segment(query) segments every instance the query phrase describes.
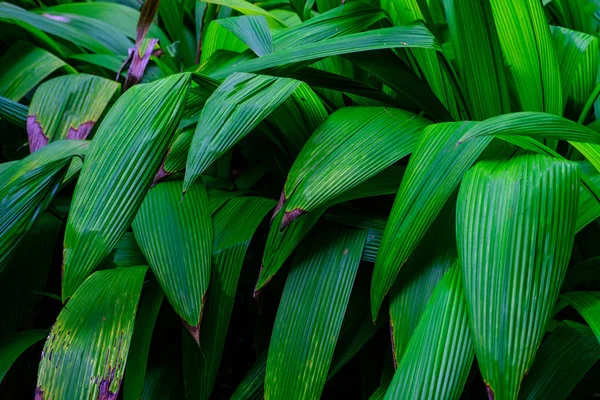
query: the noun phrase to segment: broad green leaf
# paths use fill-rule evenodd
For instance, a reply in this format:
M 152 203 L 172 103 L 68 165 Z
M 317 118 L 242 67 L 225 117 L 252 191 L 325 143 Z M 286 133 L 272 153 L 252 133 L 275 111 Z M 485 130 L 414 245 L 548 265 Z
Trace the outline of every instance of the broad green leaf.
M 148 265 L 148 262 L 142 252 L 132 232 L 126 232 L 119 240 L 115 247 L 113 261 L 116 267 L 128 267 L 142 265 Z
M 596 337 L 600 343 L 600 292 L 589 292 L 577 291 L 564 294 L 560 298 L 566 301 L 578 311 L 588 324 L 596 336 Z
M 232 33 L 243 42 L 258 56 L 263 56 L 274 52 L 273 42 L 265 16 L 241 16 L 239 17 L 226 18 L 214 20 L 219 24 Z
M 518 111 L 540 111 L 562 116 L 565 94 L 562 89 L 560 69 L 548 23 L 545 16 L 541 2 L 537 0 L 517 0 L 508 2 L 504 0 L 490 0 L 493 15 L 505 61 L 509 68 L 509 81 L 516 98 Z
M 468 324 L 467 306 L 464 297 L 459 266 L 454 266 L 444 275 L 435 288 L 394 375 L 384 399 L 412 399 L 416 398 L 435 399 L 458 399 L 462 393 L 474 356 L 474 352 Z
M 133 335 L 131 340 L 130 351 L 127 359 L 128 363 L 125 372 L 124 396 L 124 400 L 136 400 L 140 399 L 144 386 L 146 376 L 148 355 L 153 332 L 158 313 L 161 307 L 164 296 L 163 292 L 159 285 L 156 281 L 152 281 L 146 286 L 137 315 Z
M 200 62 L 203 63 L 207 62 L 216 52 L 224 50 L 239 53 L 249 48 L 245 43 L 232 32 L 218 22 L 222 20 L 213 20 L 207 27 L 202 38 L 202 46 Z M 226 20 L 229 18 L 223 19 Z
M 274 53 L 257 58 L 247 60 L 209 72 L 208 75 L 216 79 L 224 78 L 235 72 L 250 72 L 269 71 L 273 69 L 278 70 L 289 68 L 288 64 L 303 63 L 309 63 L 327 57 L 343 54 L 394 48 L 422 48 L 434 50 L 440 50 L 432 34 L 423 25 L 415 24 L 413 25 L 384 28 L 338 37 L 331 38 L 317 42 L 297 45 L 294 47 L 277 50 L 277 41 L 275 41 L 276 49 Z
M 147 267 L 120 268 L 96 272 L 85 281 L 73 295 L 67 306 L 59 315 L 45 344 L 38 372 L 37 388 L 35 393 L 36 399 L 112 399 L 117 397 L 124 371 L 134 327 L 135 316 L 142 286 Z
M 81 40 L 78 45 L 82 46 L 84 35 L 97 42 L 115 54 L 124 54 L 133 44 L 131 40 L 119 30 L 115 29 L 107 22 L 99 19 L 83 15 L 60 12 L 48 7 L 47 9 L 35 10 L 39 16 L 38 17 L 30 16 L 25 17 L 28 21 L 42 30 L 55 35 L 59 33 L 70 36 L 58 36 L 65 39 L 72 39 L 74 43 Z M 49 24 L 45 21 L 38 19 L 41 17 L 46 20 L 60 23 L 55 25 Z M 73 28 L 72 32 L 67 28 Z
M 26 124 L 28 108 L 26 106 L 2 96 L 0 96 L 0 118 L 4 119 L 14 125 L 20 128 L 24 128 Z
M 27 127 L 30 151 L 34 152 L 49 142 L 62 139 L 86 139 L 102 115 L 109 102 L 117 97 L 120 91 L 120 86 L 117 82 L 91 75 L 77 74 L 58 77 L 43 83 L 36 91 L 32 99 L 27 118 Z
M 467 105 L 469 115 L 472 119 L 481 120 L 510 112 L 510 102 L 503 58 L 490 6 L 487 1 L 473 0 L 443 0 L 443 3 L 456 57 L 458 74 Z
M 191 144 L 186 166 L 186 173 L 184 183 L 184 192 L 190 184 L 213 162 L 254 128 L 276 108 L 290 96 L 299 86 L 306 85 L 301 82 L 291 79 L 241 73 L 232 75 L 225 80 L 207 101 L 203 109 Z
M 398 273 L 450 196 L 455 190 L 467 169 L 472 165 L 490 142 L 489 138 L 457 145 L 460 137 L 476 124 L 471 122 L 434 124 L 425 129 L 409 161 L 405 175 L 397 195 L 383 235 L 373 274 L 371 290 L 371 302 L 373 319 L 375 319 L 385 296 L 393 284 Z
M 66 23 L 64 21 L 55 19 L 51 16 L 40 15 L 36 13 L 28 11 L 22 8 L 4 1 L 0 6 L 0 21 L 8 22 L 24 27 L 29 30 L 35 29 L 60 38 L 95 53 L 104 54 L 113 54 L 112 50 L 107 48 L 105 44 L 77 28 Z
M 535 360 L 524 381 L 518 398 L 531 400 L 538 399 L 562 400 L 567 398 L 569 394 L 592 366 L 600 359 L 600 346 L 592 331 L 584 325 L 571 321 L 565 320 L 553 331 L 540 348 L 536 356 Z
M 596 37 L 583 33 L 556 26 L 550 26 L 556 54 L 558 59 L 562 82 L 563 99 L 567 104 L 567 114 L 571 114 L 575 119 L 579 114 L 596 85 L 597 81 L 597 73 L 600 61 L 600 57 L 597 50 L 600 44 Z
M 442 211 L 425 236 L 411 255 L 399 274 L 395 284 L 390 291 L 390 325 L 395 365 L 399 365 L 416 328 L 419 323 L 434 290 L 438 283 L 457 259 L 455 231 L 455 218 L 454 214 L 455 202 L 449 200 L 447 210 Z
M 553 159 L 545 155 L 526 154 L 517 156 L 507 161 L 481 161 L 466 174 L 460 189 L 457 205 L 457 239 L 472 336 L 479 366 L 490 396 L 500 399 L 513 399 L 517 397 L 522 379 L 531 366 L 549 320 L 565 275 L 573 243 L 578 200 L 579 169 L 576 163 Z
M 48 276 L 51 269 L 55 248 L 62 223 L 58 218 L 46 213 L 40 219 L 21 242 L 6 267 L 0 274 L 0 304 L 8 305 L 0 308 L 0 337 L 16 331 L 27 324 L 40 297 L 36 292 L 45 290 Z
M 40 151 L 30 155 L 5 169 L 0 174 L 0 224 L 0 272 L 24 236 L 37 222 L 56 193 L 61 188 L 63 179 L 71 163 L 73 157 L 83 157 L 87 151 L 89 142 L 83 141 L 58 141 Z
M 544 2 L 551 15 L 560 22 L 560 25 L 582 32 L 590 34 L 595 34 L 598 30 L 599 22 L 594 12 L 597 8 L 597 3 L 593 0 L 580 0 L 576 1 L 564 0 L 553 0 L 549 2 L 546 0 Z
M 411 49 L 406 53 L 410 53 L 412 59 L 411 66 L 415 71 L 419 71 L 420 75 L 430 86 L 433 91 L 454 119 L 461 119 L 461 111 L 459 106 L 457 97 L 454 92 L 451 81 L 452 78 L 450 72 L 444 64 L 442 56 L 438 55 L 435 51 L 426 48 L 424 49 Z M 389 14 L 394 25 L 405 25 L 413 23 L 416 21 L 425 21 L 428 28 L 431 29 L 435 28 L 426 2 L 419 0 L 382 0 L 381 7 Z
M 197 183 L 190 188 L 186 197 L 181 199 L 181 181 L 171 181 L 157 184 L 149 191 L 141 205 L 132 225 L 134 235 L 152 270 L 174 310 L 182 319 L 193 336 L 198 340 L 200 320 L 205 296 L 209 283 L 211 271 L 212 226 L 207 192 L 203 184 Z
M 228 7 L 237 11 L 243 14 L 250 15 L 258 15 L 263 16 L 272 20 L 278 23 L 282 26 L 285 26 L 284 22 L 275 15 L 250 2 L 243 0 L 202 0 L 208 3 L 215 4 Z
M 64 14 L 84 16 L 96 19 L 104 22 L 108 24 L 114 29 L 132 39 L 136 39 L 136 25 L 140 17 L 140 12 L 133 8 L 121 4 L 110 2 L 85 2 L 83 3 L 67 3 L 41 9 L 45 12 L 49 11 Z M 153 38 L 157 38 L 163 46 L 167 46 L 170 42 L 168 38 L 162 30 L 156 24 L 152 24 L 149 28 L 149 36 Z
M 388 389 L 391 382 L 391 380 L 387 380 L 383 382 L 382 382 L 380 386 L 375 390 L 369 398 L 369 400 L 383 400 L 385 397 Z
M 342 194 L 325 205 L 304 216 L 288 226 L 285 230 L 281 231 L 282 222 L 284 217 L 284 212 L 277 212 L 272 218 L 271 225 L 264 251 L 260 273 L 255 289 L 255 296 L 270 280 L 281 267 L 285 261 L 322 215 L 328 207 L 343 202 L 366 197 L 386 195 L 395 193 L 402 178 L 403 168 L 392 166 L 381 172 L 377 175 Z
M 238 197 L 230 200 L 213 217 L 214 240 L 213 253 L 213 264 L 211 276 L 211 285 L 208 292 L 199 339 L 199 347 L 188 338 L 184 338 L 184 379 L 188 398 L 209 399 L 217 375 L 232 312 L 240 274 L 247 248 L 255 231 L 267 212 L 274 207 L 275 201 L 258 197 Z
M 65 62 L 45 50 L 35 47 L 28 43 L 19 41 L 9 48 L 0 61 L 0 95 L 14 101 L 19 101 L 51 73 L 60 68 L 66 66 Z M 1 3 L 1 7 L 9 3 Z
M 32 330 L 15 332 L 1 338 L 0 339 L 0 382 L 1 382 L 12 365 L 23 352 L 33 345 L 46 337 L 49 331 L 43 329 L 41 330 Z
M 366 231 L 332 228 L 323 232 L 299 251 L 285 285 L 274 326 L 269 349 L 265 381 L 265 399 L 288 399 L 292 398 L 319 399 L 323 389 L 357 270 L 365 239 Z
M 392 51 L 370 51 L 372 52 L 349 54 L 344 57 L 354 65 L 362 69 L 380 81 L 396 93 L 397 95 L 394 99 L 400 102 L 398 107 L 412 112 L 424 111 L 428 117 L 437 122 L 450 121 L 452 118 L 448 111 L 434 93 L 427 83 L 421 79 L 404 64 L 400 58 L 395 55 Z
M 121 70 L 124 63 L 128 56 L 121 56 L 106 54 L 74 54 L 69 56 L 69 59 L 78 61 L 82 61 L 86 63 L 104 68 L 116 74 L 121 75 Z
M 189 86 L 190 74 L 179 74 L 148 84 L 135 86 L 121 96 L 103 120 L 96 134 L 73 195 L 73 200 L 66 227 L 63 256 L 63 281 L 62 294 L 63 300 L 68 299 L 75 290 L 112 250 L 131 223 L 148 190 L 166 152 L 182 113 Z
M 288 175 L 283 191 L 284 210 L 283 227 L 302 214 L 313 211 L 345 191 L 354 187 L 368 179 L 408 154 L 413 150 L 423 129 L 430 124 L 427 120 L 412 113 L 392 108 L 366 107 L 346 107 L 335 112 L 315 131 L 296 159 Z

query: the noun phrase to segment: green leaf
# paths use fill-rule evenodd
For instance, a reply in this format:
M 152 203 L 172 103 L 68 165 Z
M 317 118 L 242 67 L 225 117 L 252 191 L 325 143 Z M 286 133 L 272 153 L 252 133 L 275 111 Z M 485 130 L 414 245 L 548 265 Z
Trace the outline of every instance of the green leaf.
M 29 30 L 38 30 L 52 35 L 73 43 L 73 44 L 89 50 L 94 53 L 105 54 L 113 54 L 112 50 L 107 48 L 105 44 L 77 28 L 61 21 L 31 12 L 10 3 L 4 2 L 0 4 L 0 21 L 11 23 L 24 27 Z
M 366 197 L 383 195 L 395 193 L 402 178 L 403 169 L 399 167 L 389 167 L 374 177 L 351 189 L 336 198 L 332 199 L 329 203 L 300 218 L 284 230 L 280 229 L 284 216 L 283 212 L 276 213 L 272 219 L 263 257 L 260 274 L 255 289 L 255 296 L 270 280 L 281 267 L 285 261 L 322 215 L 328 207 L 338 203 Z
M 2 212 L 0 216 L 0 272 L 24 236 L 37 222 L 60 187 L 73 157 L 83 157 L 87 150 L 89 143 L 85 141 L 58 141 L 33 154 L 28 156 L 0 172 L 0 208 Z
M 203 108 L 191 145 L 186 165 L 186 173 L 184 183 L 184 192 L 190 185 L 207 167 L 247 134 L 293 93 L 299 86 L 304 85 L 302 82 L 290 79 L 240 73 L 229 76 L 210 97 Z
M 587 292 L 577 291 L 564 294 L 560 297 L 566 301 L 578 311 L 588 324 L 596 336 L 596 337 L 600 343 L 600 292 Z
M 433 292 L 438 283 L 457 259 L 455 231 L 455 218 L 454 214 L 455 202 L 448 201 L 447 210 L 442 211 L 425 236 L 411 255 L 404 267 L 399 274 L 395 284 L 390 291 L 390 325 L 395 365 L 399 365 L 422 316 Z
M 214 20 L 219 24 L 232 33 L 243 42 L 258 56 L 263 56 L 274 52 L 273 42 L 265 16 L 241 16 L 239 17 L 225 18 Z
M 257 359 L 236 389 L 230 400 L 260 400 L 264 399 L 264 380 L 266 372 L 266 367 L 268 351 L 264 351 Z
M 263 9 L 256 5 L 244 0 L 201 0 L 208 3 L 215 4 L 228 7 L 237 11 L 243 14 L 250 15 L 258 15 L 263 16 L 272 20 L 280 24 L 281 26 L 285 26 L 285 23 L 275 15 Z
M 161 365 L 150 369 L 144 382 L 143 392 L 139 398 L 141 400 L 179 400 L 183 398 L 178 377 L 175 371 L 169 367 Z
M 118 241 L 115 247 L 115 253 L 113 259 L 115 266 L 120 267 L 128 267 L 142 265 L 148 265 L 148 262 L 142 252 L 132 232 L 126 232 Z
M 541 3 L 537 0 L 517 0 L 509 2 L 502 0 L 490 0 L 492 10 L 505 61 L 509 68 L 509 81 L 516 98 L 518 111 L 540 111 L 562 116 L 565 92 L 563 94 L 559 65 L 548 23 Z M 515 29 L 515 21 L 519 21 L 519 29 Z
M 96 134 L 73 195 L 73 200 L 68 218 L 64 243 L 62 296 L 65 301 L 85 279 L 109 254 L 130 225 L 149 188 L 169 145 L 183 111 L 190 80 L 190 74 L 179 74 L 148 84 L 135 86 L 122 95 L 103 120 Z
M 551 26 L 551 32 L 559 65 L 561 76 L 563 97 L 568 106 L 567 113 L 572 115 L 576 119 L 596 85 L 597 81 L 596 75 L 600 62 L 600 58 L 597 50 L 600 43 L 596 37 L 583 33 L 556 26 Z
M 356 274 L 366 235 L 366 231 L 346 229 L 328 229 L 320 234 L 312 243 L 307 243 L 298 253 L 288 277 L 279 306 L 269 349 L 265 382 L 265 398 L 292 398 L 315 399 L 319 398 L 324 386 L 347 304 Z
M 433 125 L 425 129 L 409 161 L 406 172 L 395 201 L 383 235 L 373 274 L 371 290 L 371 301 L 373 320 L 376 317 L 386 294 L 393 284 L 399 271 L 424 235 L 447 200 L 457 187 L 463 175 L 479 156 L 490 142 L 489 137 L 473 142 L 466 142 L 467 146 L 457 146 L 459 139 L 476 124 L 471 122 L 458 122 Z
M 122 4 L 109 2 L 85 2 L 83 3 L 67 3 L 45 8 L 42 10 L 45 12 L 49 11 L 64 14 L 71 14 L 93 18 L 108 24 L 114 29 L 132 39 L 136 39 L 136 25 L 140 17 L 140 11 Z M 162 45 L 166 47 L 170 42 L 168 38 L 159 26 L 153 23 L 149 28 L 149 36 L 158 39 Z
M 79 74 L 58 77 L 43 83 L 36 91 L 32 99 L 27 118 L 27 127 L 30 151 L 34 152 L 49 142 L 62 139 L 86 139 L 102 115 L 109 102 L 117 97 L 120 91 L 120 85 L 116 82 L 90 75 Z
M 225 50 L 239 53 L 249 48 L 242 39 L 237 37 L 234 32 L 232 32 L 219 23 L 220 19 L 210 22 L 205 31 L 202 40 L 202 45 L 200 62 L 203 63 L 207 62 L 216 52 Z M 227 20 L 227 18 L 222 20 Z
M 444 276 L 437 285 L 409 342 L 388 389 L 385 399 L 408 399 L 420 397 L 430 399 L 458 399 L 462 393 L 474 356 L 474 352 L 468 325 L 467 307 L 464 297 L 459 266 L 454 266 Z
M 510 103 L 508 87 L 500 45 L 490 6 L 487 1 L 471 0 L 443 0 L 448 25 L 456 58 L 458 73 L 471 119 L 481 120 L 510 112 Z
M 410 54 L 410 64 L 413 70 L 418 71 L 421 78 L 427 81 L 433 91 L 455 120 L 461 119 L 461 111 L 451 82 L 452 78 L 444 62 L 443 57 L 430 49 L 412 49 L 406 52 Z M 389 13 L 394 25 L 404 25 L 412 23 L 416 21 L 425 21 L 428 28 L 435 30 L 435 25 L 432 20 L 431 15 L 427 6 L 427 2 L 420 0 L 382 0 L 381 5 L 382 9 Z
M 284 213 L 282 229 L 302 214 L 312 211 L 344 192 L 360 184 L 408 154 L 413 150 L 423 130 L 430 122 L 412 113 L 392 108 L 366 107 L 346 107 L 335 112 L 315 131 L 296 159 L 289 173 L 282 194 Z
M 38 372 L 38 381 L 36 391 L 36 399 L 74 398 L 94 398 L 105 399 L 116 398 L 120 386 L 133 332 L 136 311 L 144 278 L 147 267 L 120 268 L 96 272 L 81 285 L 58 317 L 45 344 Z
M 535 360 L 524 381 L 518 398 L 531 400 L 538 399 L 547 399 L 560 400 L 565 399 L 587 372 L 600 358 L 600 347 L 592 331 L 584 325 L 566 320 L 557 327 L 541 346 L 536 356 Z
M 248 246 L 255 231 L 267 212 L 274 207 L 275 201 L 258 197 L 238 197 L 230 200 L 213 217 L 214 240 L 213 255 L 214 261 L 211 276 L 211 285 L 208 292 L 199 339 L 200 348 L 188 338 L 183 342 L 184 350 L 184 379 L 188 398 L 209 399 L 217 374 L 232 312 L 241 269 Z
M 149 349 L 155 324 L 164 296 L 163 292 L 156 281 L 152 281 L 146 286 L 137 315 L 136 322 L 131 341 L 129 354 L 127 359 L 128 363 L 125 371 L 124 400 L 139 400 L 144 387 Z
M 423 48 L 435 50 L 440 50 L 434 37 L 424 26 L 417 24 L 406 26 L 401 26 L 379 29 L 332 38 L 313 43 L 302 44 L 278 50 L 278 41 L 275 42 L 276 48 L 275 53 L 244 61 L 209 72 L 208 75 L 216 79 L 224 78 L 235 72 L 254 72 L 286 69 L 287 64 L 305 63 L 336 55 L 392 48 Z
M 0 61 L 0 95 L 14 101 L 19 101 L 37 85 L 49 75 L 56 70 L 62 67 L 66 66 L 65 62 L 45 50 L 35 47 L 28 43 L 19 41 L 9 48 Z M 9 3 L 1 3 L 1 7 Z
M 12 365 L 23 352 L 33 345 L 46 337 L 49 331 L 43 329 L 41 330 L 32 330 L 16 332 L 0 338 L 0 383 L 2 381 Z
M 172 181 L 158 184 L 149 191 L 141 205 L 132 225 L 134 235 L 152 270 L 174 310 L 183 320 L 192 335 L 198 340 L 200 320 L 206 292 L 209 284 L 211 267 L 212 228 L 207 193 L 203 184 L 198 183 L 190 187 L 187 197 L 181 201 L 181 181 Z
M 466 174 L 460 189 L 457 206 L 457 240 L 473 340 L 479 366 L 490 396 L 500 399 L 513 399 L 517 397 L 522 379 L 531 366 L 556 302 L 566 271 L 573 243 L 579 192 L 578 188 L 579 170 L 577 163 L 558 160 L 540 154 L 524 154 L 505 161 L 482 161 Z
M 14 125 L 20 128 L 24 128 L 26 124 L 28 110 L 27 106 L 21 104 L 5 97 L 0 96 L 0 118 L 4 119 Z

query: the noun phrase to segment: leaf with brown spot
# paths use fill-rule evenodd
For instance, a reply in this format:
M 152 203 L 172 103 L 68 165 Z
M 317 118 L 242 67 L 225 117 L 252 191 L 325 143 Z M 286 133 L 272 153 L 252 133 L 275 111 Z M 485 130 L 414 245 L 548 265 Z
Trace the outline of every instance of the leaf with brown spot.
M 117 99 L 120 92 L 120 85 L 113 81 L 95 76 L 83 74 L 60 76 L 45 82 L 36 90 L 29 108 L 27 120 L 27 130 L 29 142 L 30 152 L 34 152 L 49 142 L 62 139 L 86 139 L 94 126 L 100 119 L 111 102 Z

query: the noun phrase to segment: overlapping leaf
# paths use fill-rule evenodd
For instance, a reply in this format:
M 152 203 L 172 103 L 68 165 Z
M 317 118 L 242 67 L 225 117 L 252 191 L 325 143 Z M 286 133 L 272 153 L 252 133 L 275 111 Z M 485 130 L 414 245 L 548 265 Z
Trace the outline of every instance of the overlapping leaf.
M 209 289 L 199 339 L 200 348 L 189 339 L 184 341 L 184 378 L 188 396 L 199 399 L 208 399 L 216 378 L 225 342 L 240 274 L 246 251 L 254 232 L 268 211 L 274 207 L 275 201 L 257 197 L 238 197 L 230 200 L 213 217 L 214 236 L 213 257 L 214 261 L 211 276 L 211 285 Z
M 0 223 L 0 270 L 5 266 L 11 255 L 24 236 L 36 223 L 60 187 L 70 165 L 72 157 L 82 157 L 86 154 L 89 143 L 85 141 L 58 141 L 33 154 L 26 157 L 0 172 Z
M 182 114 L 189 86 L 190 74 L 178 74 L 147 85 L 138 85 L 128 91 L 116 102 L 102 122 L 95 136 L 92 147 L 75 190 L 66 228 L 63 259 L 63 299 L 66 300 L 89 274 L 110 253 L 133 219 L 161 163 Z
M 527 154 L 517 156 L 507 161 L 482 161 L 466 174 L 459 193 L 457 208 L 457 239 L 469 316 L 469 322 L 479 366 L 490 396 L 500 399 L 513 399 L 517 397 L 522 379 L 532 364 L 551 314 L 564 278 L 573 243 L 578 200 L 578 167 L 575 163 L 553 159 L 545 155 Z
M 468 324 L 467 307 L 464 297 L 459 266 L 454 265 L 444 276 L 435 288 L 402 358 L 387 391 L 385 399 L 409 399 L 416 398 L 439 399 L 458 399 L 466 382 L 474 355 L 472 342 Z
M 581 315 L 586 321 L 596 336 L 600 343 L 600 292 L 589 292 L 577 291 L 564 294 L 561 298 L 573 306 Z
M 35 397 L 39 400 L 61 398 L 85 398 L 114 399 L 118 394 L 133 332 L 136 311 L 145 274 L 148 267 L 120 268 L 96 272 L 81 285 L 58 317 L 45 344 L 40 363 Z
M 0 338 L 0 382 L 1 382 L 12 365 L 21 354 L 30 347 L 43 339 L 47 336 L 47 330 L 40 329 L 42 330 L 33 330 L 16 332 Z
M 319 398 L 325 382 L 348 301 L 360 259 L 365 238 L 366 231 L 346 229 L 328 229 L 299 251 L 287 280 L 279 307 L 269 349 L 265 382 L 265 399 L 296 398 L 315 399 Z
M 82 74 L 58 77 L 44 83 L 36 90 L 29 108 L 27 120 L 27 127 L 30 151 L 34 152 L 51 141 L 62 139 L 86 139 L 102 115 L 106 106 L 118 95 L 120 87 L 118 83 L 99 77 Z
M 286 226 L 294 219 L 304 213 L 313 211 L 345 191 L 354 187 L 386 168 L 411 152 L 415 146 L 423 129 L 428 125 L 429 121 L 412 113 L 392 108 L 366 107 L 346 107 L 332 114 L 313 134 L 296 159 L 288 175 L 282 194 L 283 206 L 285 214 L 282 226 Z
M 211 271 L 212 227 L 207 193 L 203 184 L 197 183 L 191 186 L 185 199 L 181 200 L 182 181 L 172 181 L 158 184 L 148 192 L 132 224 L 134 235 L 152 270 L 174 310 L 183 320 L 194 337 L 198 340 L 200 320 L 205 296 L 209 283 Z

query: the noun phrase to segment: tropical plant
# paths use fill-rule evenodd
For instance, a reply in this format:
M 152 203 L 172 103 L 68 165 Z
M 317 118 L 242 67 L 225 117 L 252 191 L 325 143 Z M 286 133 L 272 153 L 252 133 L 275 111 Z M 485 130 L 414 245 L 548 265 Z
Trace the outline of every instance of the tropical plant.
M 13 0 L 0 3 L 0 337 L 0 397 L 10 399 L 319 399 L 591 399 L 600 395 L 600 102 L 600 3 L 596 0 L 264 0 L 184 0 L 49 1 Z

